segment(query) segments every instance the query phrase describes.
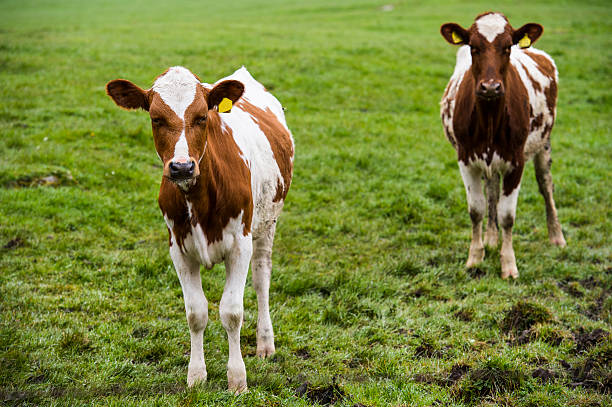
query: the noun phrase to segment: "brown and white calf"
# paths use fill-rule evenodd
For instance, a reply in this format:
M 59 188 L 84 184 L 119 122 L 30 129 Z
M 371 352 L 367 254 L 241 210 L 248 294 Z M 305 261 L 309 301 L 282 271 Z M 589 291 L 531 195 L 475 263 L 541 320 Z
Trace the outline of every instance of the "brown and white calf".
M 487 205 L 480 180 L 485 177 L 488 202 L 488 220 L 484 243 L 491 248 L 497 245 L 499 224 L 502 230 L 501 264 L 502 278 L 519 277 L 512 242 L 512 231 L 521 179 L 525 162 L 534 158 L 536 178 L 546 206 L 549 240 L 560 247 L 566 244 L 557 216 L 553 195 L 553 184 L 550 170 L 551 158 L 550 135 L 555 120 L 558 73 L 552 57 L 543 52 L 530 47 L 542 34 L 543 28 L 540 24 L 529 23 L 515 30 L 503 14 L 489 12 L 479 15 L 468 30 L 454 23 L 441 25 L 441 34 L 449 43 L 462 46 L 458 49 L 455 69 L 441 101 L 441 116 L 446 136 L 457 151 L 459 168 L 465 186 L 472 225 L 472 240 L 466 267 L 474 266 L 482 261 L 485 253 L 481 235 L 482 223 Z M 500 176 L 503 186 L 500 196 Z
M 269 312 L 269 288 L 271 272 L 271 254 L 276 223 L 291 182 L 293 165 L 294 145 L 280 102 L 254 79 L 244 67 L 213 85 L 203 83 L 185 67 L 173 67 L 158 77 L 151 89 L 144 90 L 126 80 L 118 79 L 107 83 L 107 93 L 119 106 L 128 109 L 144 109 L 150 113 L 155 147 L 164 167 L 158 201 L 169 231 L 170 254 L 182 287 L 191 339 L 191 352 L 187 378 L 188 386 L 207 379 L 203 350 L 203 333 L 208 321 L 208 304 L 201 285 L 200 264 L 209 269 L 216 263 L 225 262 L 226 281 L 219 307 L 220 318 L 228 336 L 229 356 L 227 368 L 228 386 L 231 391 L 240 392 L 247 389 L 246 372 L 240 349 L 240 331 L 243 320 L 243 295 L 250 261 L 252 268 L 252 278 L 258 301 L 257 356 L 265 357 L 275 353 L 273 329 Z M 221 113 L 231 106 L 230 100 L 234 107 L 228 113 Z

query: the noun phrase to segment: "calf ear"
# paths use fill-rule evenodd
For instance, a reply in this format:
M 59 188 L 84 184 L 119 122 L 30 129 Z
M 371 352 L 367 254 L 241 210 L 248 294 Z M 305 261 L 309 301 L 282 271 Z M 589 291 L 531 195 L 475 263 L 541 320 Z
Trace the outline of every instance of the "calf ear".
M 107 83 L 106 88 L 107 93 L 114 101 L 117 105 L 125 109 L 136 109 L 140 108 L 147 111 L 149 110 L 148 93 L 128 80 L 117 79 Z
M 242 95 L 244 91 L 244 86 L 241 82 L 234 80 L 225 80 L 216 85 L 215 87 L 210 90 L 207 96 L 207 104 L 209 109 L 218 109 L 219 104 L 226 98 L 230 100 L 234 104 Z
M 441 35 L 445 38 L 448 43 L 455 45 L 464 45 L 469 43 L 469 32 L 463 28 L 459 25 L 454 23 L 447 23 L 442 25 L 440 29 Z
M 529 23 L 514 31 L 513 36 L 513 44 L 518 44 L 522 48 L 527 48 L 537 41 L 537 40 L 541 35 L 543 31 L 543 27 L 539 24 L 535 23 Z

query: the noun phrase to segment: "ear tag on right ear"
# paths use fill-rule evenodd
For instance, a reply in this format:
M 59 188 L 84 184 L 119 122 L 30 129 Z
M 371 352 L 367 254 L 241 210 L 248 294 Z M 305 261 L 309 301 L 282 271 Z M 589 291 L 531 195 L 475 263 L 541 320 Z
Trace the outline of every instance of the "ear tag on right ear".
M 463 41 L 461 37 L 454 31 L 453 30 L 451 37 L 452 35 L 452 39 L 455 44 L 461 43 Z
M 525 34 L 525 35 L 518 43 L 519 47 L 522 48 L 528 48 L 531 44 L 531 40 L 527 34 Z
M 231 100 L 227 98 L 223 98 L 221 102 L 220 102 L 218 106 L 218 110 L 221 114 L 222 113 L 230 112 L 232 108 L 232 102 Z

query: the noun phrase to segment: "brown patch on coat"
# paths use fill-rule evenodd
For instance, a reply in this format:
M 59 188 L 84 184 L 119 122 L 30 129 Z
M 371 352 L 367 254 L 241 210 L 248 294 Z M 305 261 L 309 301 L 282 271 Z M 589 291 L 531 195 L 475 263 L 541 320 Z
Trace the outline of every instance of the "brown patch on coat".
M 251 114 L 252 119 L 259 127 L 266 136 L 270 144 L 275 159 L 279 168 L 282 178 L 282 184 L 279 179 L 276 194 L 273 201 L 278 202 L 285 199 L 291 183 L 293 166 L 292 159 L 294 151 L 289 133 L 284 125 L 280 122 L 275 114 L 268 108 L 264 110 L 252 104 L 244 99 L 240 99 L 237 105 L 242 109 Z

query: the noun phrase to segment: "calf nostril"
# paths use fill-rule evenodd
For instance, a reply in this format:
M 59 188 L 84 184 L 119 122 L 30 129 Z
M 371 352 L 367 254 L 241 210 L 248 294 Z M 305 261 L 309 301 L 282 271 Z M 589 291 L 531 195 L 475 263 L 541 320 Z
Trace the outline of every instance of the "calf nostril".
M 189 171 L 192 172 L 194 171 L 195 167 L 195 163 L 196 162 L 192 161 L 190 163 Z
M 494 87 L 494 89 L 497 93 L 498 92 L 501 90 L 501 85 L 500 83 L 496 83 Z

